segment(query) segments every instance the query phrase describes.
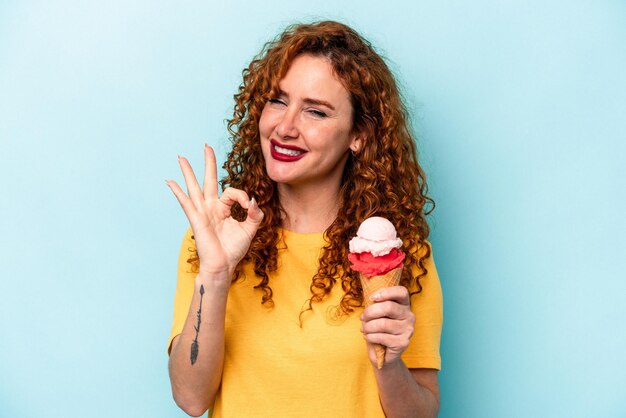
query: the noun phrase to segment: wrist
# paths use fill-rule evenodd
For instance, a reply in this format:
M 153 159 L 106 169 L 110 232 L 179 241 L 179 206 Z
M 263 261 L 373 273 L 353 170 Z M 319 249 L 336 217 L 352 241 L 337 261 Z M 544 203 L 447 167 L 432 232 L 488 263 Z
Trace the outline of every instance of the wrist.
M 231 282 L 232 274 L 227 271 L 222 271 L 210 272 L 201 270 L 196 277 L 195 283 L 197 288 L 199 288 L 201 284 L 206 287 L 215 289 L 216 290 L 220 289 L 224 289 L 228 290 L 230 286 Z
M 385 361 L 381 369 L 378 369 L 376 360 L 371 360 L 372 367 L 373 367 L 375 371 L 384 373 L 386 372 L 390 372 L 395 369 L 400 369 L 406 366 L 404 364 L 400 357 L 396 357 L 396 358 L 390 361 Z

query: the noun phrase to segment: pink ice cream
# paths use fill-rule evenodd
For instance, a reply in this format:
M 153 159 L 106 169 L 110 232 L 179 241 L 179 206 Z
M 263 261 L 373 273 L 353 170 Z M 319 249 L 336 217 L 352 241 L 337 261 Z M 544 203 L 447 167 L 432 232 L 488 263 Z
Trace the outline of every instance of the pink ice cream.
M 369 277 L 381 275 L 401 266 L 406 255 L 398 249 L 403 245 L 402 240 L 398 238 L 395 228 L 391 222 L 384 218 L 380 217 L 370 217 L 361 224 L 357 232 L 357 236 L 352 239 L 349 243 L 350 252 L 348 256 L 350 262 L 353 270 L 358 271 Z

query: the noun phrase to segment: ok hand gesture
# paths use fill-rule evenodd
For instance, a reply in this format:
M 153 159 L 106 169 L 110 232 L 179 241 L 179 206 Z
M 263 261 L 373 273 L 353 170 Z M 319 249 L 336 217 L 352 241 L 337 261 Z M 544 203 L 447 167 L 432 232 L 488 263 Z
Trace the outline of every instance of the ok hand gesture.
M 256 232 L 263 218 L 263 213 L 254 198 L 250 199 L 245 191 L 233 188 L 227 188 L 218 198 L 218 187 L 216 161 L 213 149 L 205 144 L 205 169 L 203 190 L 200 188 L 189 162 L 183 157 L 179 157 L 179 161 L 187 187 L 188 196 L 175 181 L 167 179 L 166 183 L 175 195 L 187 217 L 192 228 L 200 261 L 200 274 L 206 274 L 216 277 L 226 277 L 231 278 L 236 266 L 245 255 Z M 231 217 L 231 208 L 235 202 L 247 210 L 247 217 L 242 223 Z

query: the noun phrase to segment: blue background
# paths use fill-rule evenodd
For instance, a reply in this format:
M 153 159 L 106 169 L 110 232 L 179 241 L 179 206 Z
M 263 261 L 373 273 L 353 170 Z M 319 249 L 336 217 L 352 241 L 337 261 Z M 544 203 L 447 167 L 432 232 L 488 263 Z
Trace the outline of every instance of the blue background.
M 445 296 L 441 417 L 626 417 L 626 302 L 625 188 L 626 92 L 626 3 L 622 1 L 441 1 L 389 2 L 367 1 L 267 2 L 81 1 L 4 1 L 0 5 L 0 386 L 0 417 L 185 417 L 171 399 L 166 366 L 166 344 L 170 325 L 177 253 L 187 221 L 163 179 L 181 179 L 175 155 L 184 154 L 200 169 L 203 142 L 216 146 L 220 166 L 228 149 L 225 125 L 242 70 L 263 44 L 290 23 L 325 18 L 339 19 L 355 27 L 379 49 L 397 75 L 414 118 L 421 155 L 438 208 L 431 217 L 433 245 Z

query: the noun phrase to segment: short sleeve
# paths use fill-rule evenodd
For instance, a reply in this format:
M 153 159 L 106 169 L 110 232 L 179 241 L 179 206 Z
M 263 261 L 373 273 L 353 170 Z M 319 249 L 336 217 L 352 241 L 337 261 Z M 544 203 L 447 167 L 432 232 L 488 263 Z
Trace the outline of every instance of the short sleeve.
M 193 294 L 195 279 L 197 273 L 192 272 L 191 266 L 188 260 L 194 255 L 195 247 L 195 242 L 192 237 L 192 231 L 190 227 L 183 239 L 178 260 L 177 279 L 174 301 L 173 318 L 171 331 L 168 343 L 168 354 L 170 354 L 172 341 L 176 336 L 181 334 L 187 317 Z
M 411 296 L 411 309 L 416 318 L 414 333 L 410 341 L 409 346 L 402 356 L 403 361 L 408 368 L 429 368 L 441 370 L 440 342 L 443 320 L 443 302 L 441 286 L 432 254 L 423 262 L 428 273 L 419 280 L 422 287 L 421 292 Z

